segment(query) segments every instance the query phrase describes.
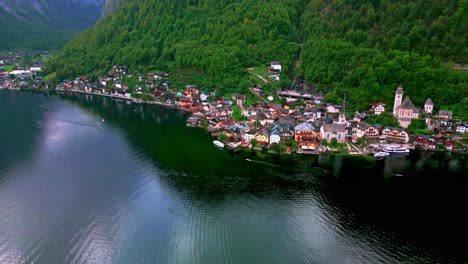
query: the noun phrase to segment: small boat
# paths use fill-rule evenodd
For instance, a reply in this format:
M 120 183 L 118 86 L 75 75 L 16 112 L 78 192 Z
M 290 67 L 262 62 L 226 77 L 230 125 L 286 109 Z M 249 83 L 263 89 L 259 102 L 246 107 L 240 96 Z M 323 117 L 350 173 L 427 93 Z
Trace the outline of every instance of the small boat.
M 398 177 L 402 177 L 403 175 L 398 173 L 394 173 L 393 175 Z
M 377 158 L 385 157 L 390 155 L 390 153 L 386 152 L 378 152 L 374 154 L 374 157 Z
M 105 122 L 104 118 L 103 120 L 102 118 L 102 122 Z
M 213 144 L 218 147 L 220 148 L 224 148 L 224 144 L 220 141 L 217 140 L 213 141 Z
M 388 146 L 384 148 L 384 151 L 388 153 L 399 154 L 405 154 L 410 152 L 407 148 L 399 146 Z

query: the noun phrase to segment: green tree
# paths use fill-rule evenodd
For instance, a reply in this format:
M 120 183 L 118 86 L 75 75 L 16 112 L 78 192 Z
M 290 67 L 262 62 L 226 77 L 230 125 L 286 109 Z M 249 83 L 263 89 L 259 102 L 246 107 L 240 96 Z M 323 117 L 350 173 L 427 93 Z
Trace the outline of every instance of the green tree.
M 282 142 L 280 142 L 279 147 L 279 152 L 281 153 L 285 153 L 287 149 L 287 145 Z
M 412 134 L 414 134 L 418 132 L 418 130 L 422 131 L 426 130 L 427 126 L 427 125 L 424 119 L 413 119 L 412 118 L 411 123 L 408 127 L 408 131 Z
M 378 124 L 385 126 L 388 126 L 395 127 L 399 126 L 398 120 L 390 113 L 388 112 L 383 112 L 379 115 L 374 115 L 369 117 L 366 121 L 368 123 L 373 125 Z
M 337 139 L 333 137 L 330 141 L 331 146 L 335 146 L 333 147 L 337 146 Z
M 321 144 L 326 146 L 327 144 L 328 146 L 328 143 L 326 139 L 322 139 Z
M 253 139 L 251 139 L 250 143 L 253 147 L 254 146 L 257 144 L 257 141 L 254 137 Z
M 233 108 L 232 117 L 237 121 L 239 121 L 243 119 L 243 118 L 242 114 L 241 109 L 239 106 L 234 106 Z
M 223 142 L 227 141 L 227 136 L 223 134 L 220 134 L 218 137 L 219 140 Z
M 357 139 L 357 144 L 362 146 L 363 145 L 367 142 L 367 140 L 366 136 L 364 136 Z
M 272 143 L 270 146 L 270 150 L 272 150 L 276 152 L 278 152 L 280 148 L 280 145 L 277 143 Z

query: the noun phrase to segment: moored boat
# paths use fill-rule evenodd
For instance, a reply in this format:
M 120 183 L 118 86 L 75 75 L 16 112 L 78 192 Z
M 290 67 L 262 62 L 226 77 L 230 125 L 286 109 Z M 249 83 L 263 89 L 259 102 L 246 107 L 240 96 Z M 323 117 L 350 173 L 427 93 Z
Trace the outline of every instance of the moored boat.
M 399 146 L 388 146 L 384 148 L 384 151 L 388 153 L 399 154 L 406 154 L 410 152 L 407 148 Z
M 374 154 L 374 157 L 377 158 L 385 157 L 390 155 L 390 153 L 386 152 L 378 152 Z
M 220 148 L 224 148 L 224 144 L 220 141 L 217 140 L 213 141 L 213 144 L 218 147 Z

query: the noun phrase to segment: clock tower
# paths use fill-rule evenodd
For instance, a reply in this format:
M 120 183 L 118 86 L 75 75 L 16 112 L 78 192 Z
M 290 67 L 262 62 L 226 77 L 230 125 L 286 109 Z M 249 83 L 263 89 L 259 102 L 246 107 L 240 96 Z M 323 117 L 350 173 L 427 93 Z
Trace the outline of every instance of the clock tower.
M 403 89 L 404 88 L 400 85 L 397 89 L 395 93 L 394 106 L 393 110 L 393 114 L 396 115 L 396 110 L 398 106 L 402 103 L 403 93 L 404 95 Z

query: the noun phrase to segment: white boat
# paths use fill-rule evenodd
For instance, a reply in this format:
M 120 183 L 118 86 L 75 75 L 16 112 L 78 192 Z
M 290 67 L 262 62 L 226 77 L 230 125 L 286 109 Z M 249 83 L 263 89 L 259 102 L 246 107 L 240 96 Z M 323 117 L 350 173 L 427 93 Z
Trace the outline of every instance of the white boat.
M 390 155 L 390 153 L 386 152 L 378 152 L 374 154 L 375 159 L 376 158 L 385 157 Z
M 217 140 L 213 141 L 213 144 L 218 147 L 220 148 L 224 148 L 224 144 L 220 141 Z
M 384 148 L 384 151 L 389 153 L 400 154 L 405 154 L 410 152 L 407 148 L 398 146 L 388 146 Z

